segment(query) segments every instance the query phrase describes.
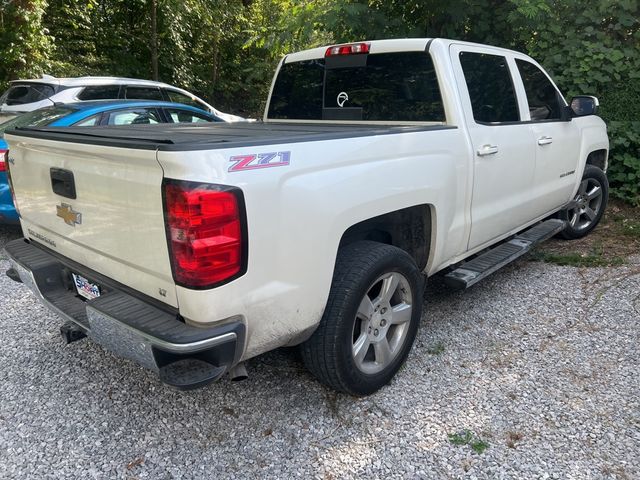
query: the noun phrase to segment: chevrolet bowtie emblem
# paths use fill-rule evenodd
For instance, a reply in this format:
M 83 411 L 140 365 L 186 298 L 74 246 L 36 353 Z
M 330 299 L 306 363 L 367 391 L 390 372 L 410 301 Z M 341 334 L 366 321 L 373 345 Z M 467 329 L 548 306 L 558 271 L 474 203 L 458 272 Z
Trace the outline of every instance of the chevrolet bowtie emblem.
M 75 224 L 82 224 L 82 214 L 78 212 L 74 211 L 70 204 L 63 203 L 56 207 L 57 212 L 57 216 L 63 219 L 65 223 L 71 226 L 75 226 Z

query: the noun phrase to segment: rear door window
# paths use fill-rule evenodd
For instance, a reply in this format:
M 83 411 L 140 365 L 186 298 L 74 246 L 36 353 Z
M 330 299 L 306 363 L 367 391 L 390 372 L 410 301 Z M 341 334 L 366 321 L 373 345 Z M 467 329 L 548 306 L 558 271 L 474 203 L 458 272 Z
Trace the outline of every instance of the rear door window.
M 289 63 L 282 66 L 272 94 L 269 110 L 269 118 L 315 120 L 445 122 L 445 113 L 434 66 L 430 55 L 425 52 L 397 52 L 322 59 Z
M 173 123 L 206 123 L 214 121 L 212 118 L 204 114 L 199 114 L 199 113 L 183 109 L 171 108 L 166 108 L 165 110 L 171 119 Z
M 163 100 L 163 98 L 160 89 L 155 87 L 144 87 L 126 86 L 126 99 L 151 100 Z
M 54 87 L 48 84 L 36 83 L 21 83 L 17 84 L 13 84 L 0 98 L 0 104 L 5 104 L 9 106 L 28 104 L 45 100 L 55 93 Z
M 536 65 L 524 60 L 516 59 L 516 63 L 524 85 L 528 102 L 531 120 L 537 121 L 546 120 L 557 120 L 561 118 L 562 107 L 564 106 L 561 95 L 548 78 Z
M 83 127 L 88 126 L 94 126 L 98 125 L 101 114 L 97 114 L 92 116 L 78 122 L 73 125 L 75 126 L 79 126 Z
M 468 90 L 473 112 L 474 120 L 479 123 L 492 123 L 515 122 L 520 120 L 518 103 L 512 78 L 506 58 L 498 55 L 472 52 L 461 52 L 459 57 Z
M 167 89 L 165 91 L 168 97 L 170 102 L 183 104 L 192 106 L 206 110 L 208 110 L 207 105 L 180 92 L 175 91 Z
M 150 108 L 130 108 L 132 109 L 121 110 L 113 112 L 108 112 L 107 123 L 109 125 L 128 125 L 153 124 L 162 123 L 161 117 L 156 109 Z
M 99 86 L 92 86 L 86 87 L 82 90 L 78 96 L 78 99 L 83 101 L 92 100 L 119 99 L 120 85 L 101 85 Z

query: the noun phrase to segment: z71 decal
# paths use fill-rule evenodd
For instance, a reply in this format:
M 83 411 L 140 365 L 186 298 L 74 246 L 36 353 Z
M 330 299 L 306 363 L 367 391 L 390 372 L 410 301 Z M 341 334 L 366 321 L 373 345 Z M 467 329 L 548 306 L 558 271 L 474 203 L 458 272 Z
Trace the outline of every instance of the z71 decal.
M 284 152 L 278 152 L 244 155 L 231 156 L 229 160 L 232 164 L 227 171 L 234 172 L 256 169 L 282 166 L 286 166 L 290 164 L 290 151 L 286 151 Z

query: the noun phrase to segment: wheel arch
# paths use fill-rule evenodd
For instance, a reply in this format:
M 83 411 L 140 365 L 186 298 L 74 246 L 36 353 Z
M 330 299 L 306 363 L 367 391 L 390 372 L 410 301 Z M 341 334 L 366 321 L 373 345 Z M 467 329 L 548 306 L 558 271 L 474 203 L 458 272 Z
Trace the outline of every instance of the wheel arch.
M 392 211 L 363 220 L 347 228 L 340 239 L 339 248 L 361 240 L 370 240 L 395 246 L 407 252 L 415 261 L 420 270 L 424 271 L 430 262 L 432 253 L 433 236 L 435 232 L 435 210 L 432 204 L 420 204 Z
M 595 166 L 606 172 L 608 165 L 608 150 L 603 148 L 596 150 L 590 152 L 587 156 L 586 164 Z

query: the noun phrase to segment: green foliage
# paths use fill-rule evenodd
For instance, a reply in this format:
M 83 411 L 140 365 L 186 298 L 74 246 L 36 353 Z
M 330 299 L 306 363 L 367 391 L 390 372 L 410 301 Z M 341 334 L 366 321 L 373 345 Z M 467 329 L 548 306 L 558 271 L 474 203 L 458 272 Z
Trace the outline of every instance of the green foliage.
M 551 0 L 510 0 L 517 8 L 508 16 L 516 36 L 532 56 L 542 63 L 552 74 L 556 82 L 568 97 L 580 94 L 591 94 L 599 97 L 601 105 L 600 114 L 607 123 L 610 142 L 609 169 L 608 175 L 611 183 L 612 195 L 640 206 L 640 3 L 632 0 L 615 1 L 603 0 L 588 2 L 571 1 L 559 2 Z
M 609 160 L 610 164 L 608 174 L 612 189 L 612 195 L 640 207 L 640 121 L 612 121 L 607 122 L 611 148 Z
M 463 430 L 463 431 L 448 435 L 449 441 L 452 445 L 460 446 L 469 445 L 475 453 L 481 454 L 487 449 L 489 448 L 489 444 L 482 439 L 474 435 L 471 431 L 467 430 Z
M 305 0 L 75 0 L 0 0 L 0 88 L 10 79 L 34 77 L 46 72 L 56 76 L 109 75 L 150 78 L 154 75 L 153 58 L 157 55 L 158 78 L 194 92 L 224 111 L 255 117 L 261 113 L 274 69 L 281 57 L 289 52 L 332 43 L 370 39 L 408 37 L 448 37 L 525 50 L 546 67 L 568 98 L 577 94 L 595 94 L 601 101 L 601 115 L 608 123 L 611 143 L 609 175 L 614 196 L 640 205 L 640 3 L 636 0 L 594 0 L 586 3 L 578 0 Z M 154 4 L 157 27 L 152 31 Z
M 431 355 L 439 355 L 445 352 L 445 346 L 442 342 L 438 342 L 433 345 L 427 348 L 427 353 Z
M 9 80 L 17 79 L 42 74 L 48 63 L 51 44 L 51 39 L 43 22 L 43 16 L 48 3 L 44 0 L 0 0 L 0 71 L 0 86 L 4 88 Z
M 562 266 L 585 267 L 599 267 L 618 266 L 626 263 L 625 259 L 619 255 L 612 258 L 604 257 L 603 246 L 598 246 L 588 253 L 581 252 L 557 253 L 543 251 L 535 251 L 532 255 L 533 259 Z
M 622 233 L 627 236 L 638 239 L 640 240 L 640 221 L 630 220 L 622 224 Z

